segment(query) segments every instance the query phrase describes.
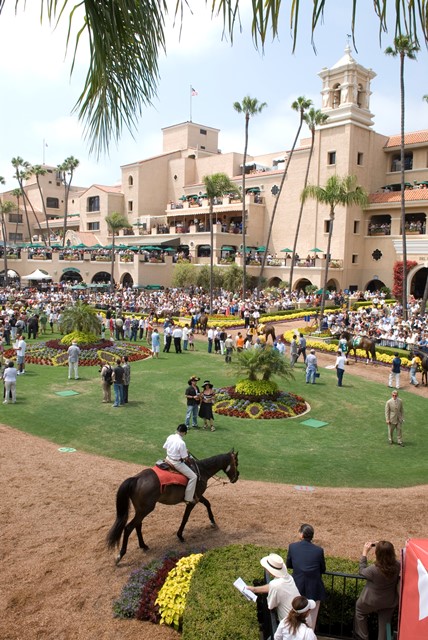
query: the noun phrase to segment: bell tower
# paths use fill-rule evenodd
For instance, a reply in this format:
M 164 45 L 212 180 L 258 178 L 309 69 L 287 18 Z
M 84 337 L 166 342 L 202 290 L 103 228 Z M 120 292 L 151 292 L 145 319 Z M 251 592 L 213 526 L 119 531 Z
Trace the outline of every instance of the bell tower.
M 370 82 L 377 74 L 371 69 L 367 69 L 361 65 L 352 57 L 349 43 L 345 49 L 345 53 L 339 61 L 330 68 L 323 68 L 319 74 L 323 82 L 322 94 L 322 112 L 329 115 L 327 126 L 341 125 L 351 123 L 370 129 L 373 125 L 373 115 L 370 111 Z

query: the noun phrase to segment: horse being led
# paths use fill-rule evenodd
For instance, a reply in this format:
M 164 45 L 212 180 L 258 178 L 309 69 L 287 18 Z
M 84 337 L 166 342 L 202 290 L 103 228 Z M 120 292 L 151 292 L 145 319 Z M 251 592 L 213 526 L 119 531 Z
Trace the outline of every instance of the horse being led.
M 145 469 L 137 475 L 127 479 L 120 485 L 116 497 L 116 519 L 107 536 L 107 546 L 112 548 L 118 545 L 123 534 L 122 546 L 116 559 L 116 565 L 126 553 L 129 536 L 135 527 L 140 549 L 148 550 L 142 535 L 142 520 L 155 509 L 156 503 L 171 505 L 178 504 L 184 500 L 184 486 L 176 484 L 167 485 L 162 493 L 159 478 L 152 469 Z M 208 480 L 220 471 L 224 471 L 232 484 L 239 479 L 238 462 L 238 453 L 233 450 L 227 453 L 196 461 L 198 476 L 195 497 L 206 507 L 211 525 L 216 526 L 210 503 L 203 495 L 207 488 Z M 177 535 L 183 543 L 183 531 L 195 504 L 187 504 Z M 134 517 L 128 522 L 129 500 L 133 504 L 135 511 Z
M 420 349 L 413 348 L 409 355 L 413 358 L 413 354 L 419 358 L 421 362 L 422 377 L 421 380 L 422 385 L 428 386 L 428 354 L 424 351 Z
M 354 336 L 347 331 L 345 331 L 341 334 L 341 338 L 347 339 L 347 352 L 350 356 L 351 351 L 353 351 L 355 360 L 357 360 L 357 349 L 366 350 L 366 365 L 370 360 L 370 356 L 373 363 L 376 361 L 376 344 L 374 340 L 365 336 Z

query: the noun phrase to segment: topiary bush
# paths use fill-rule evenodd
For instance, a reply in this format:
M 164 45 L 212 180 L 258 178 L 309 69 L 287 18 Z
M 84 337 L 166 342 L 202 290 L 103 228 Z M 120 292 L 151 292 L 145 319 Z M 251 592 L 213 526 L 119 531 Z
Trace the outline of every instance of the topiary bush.
M 60 341 L 63 345 L 70 346 L 74 340 L 80 345 L 85 344 L 95 344 L 100 342 L 100 337 L 92 333 L 86 333 L 81 331 L 75 330 L 70 333 L 66 334 Z

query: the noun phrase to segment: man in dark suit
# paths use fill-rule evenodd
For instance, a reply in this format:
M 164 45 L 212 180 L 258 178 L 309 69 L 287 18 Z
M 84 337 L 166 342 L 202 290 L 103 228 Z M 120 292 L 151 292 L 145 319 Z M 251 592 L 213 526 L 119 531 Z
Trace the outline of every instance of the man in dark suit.
M 286 567 L 293 569 L 293 577 L 300 594 L 309 599 L 315 600 L 317 605 L 315 609 L 310 612 L 307 621 L 311 628 L 315 629 L 320 603 L 320 601 L 326 599 L 326 594 L 324 585 L 321 576 L 326 570 L 324 554 L 324 550 L 320 547 L 312 543 L 314 532 L 314 528 L 308 524 L 302 524 L 299 530 L 301 541 L 289 544 Z

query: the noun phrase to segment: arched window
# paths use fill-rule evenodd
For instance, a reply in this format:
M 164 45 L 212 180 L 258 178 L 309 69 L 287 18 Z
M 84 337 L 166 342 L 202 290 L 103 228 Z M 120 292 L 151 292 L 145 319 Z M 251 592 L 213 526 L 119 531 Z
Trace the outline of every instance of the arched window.
M 197 251 L 197 256 L 200 257 L 205 257 L 203 258 L 210 257 L 211 252 L 210 245 L 199 245 Z
M 133 182 L 133 177 L 131 174 L 128 178 L 128 186 L 133 186 L 134 180 Z
M 361 108 L 365 107 L 365 92 L 364 92 L 362 84 L 360 83 L 357 88 L 357 105 L 360 109 Z

